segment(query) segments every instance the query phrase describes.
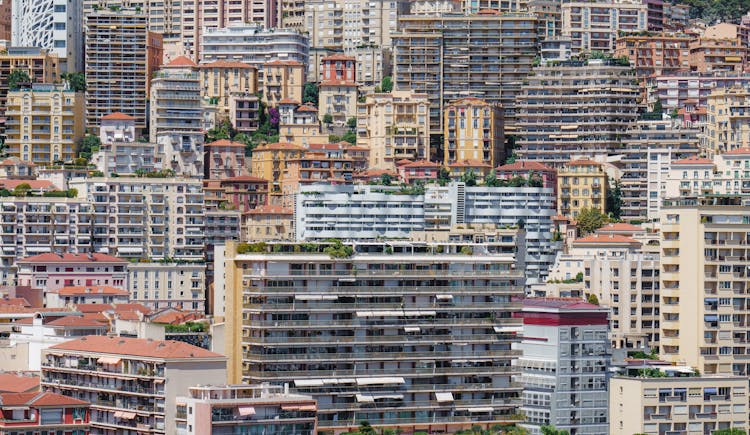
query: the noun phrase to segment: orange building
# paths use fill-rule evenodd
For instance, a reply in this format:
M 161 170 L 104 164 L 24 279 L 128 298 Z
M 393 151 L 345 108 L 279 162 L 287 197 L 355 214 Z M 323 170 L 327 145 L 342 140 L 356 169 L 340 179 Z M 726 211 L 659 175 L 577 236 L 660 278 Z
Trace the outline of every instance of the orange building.
M 701 37 L 690 43 L 690 68 L 692 72 L 706 73 L 721 72 L 730 72 L 739 73 L 743 71 L 747 63 L 747 46 L 742 44 L 741 38 L 714 39 Z
M 691 36 L 680 34 L 674 34 L 657 33 L 645 35 L 629 34 L 618 38 L 616 42 L 615 55 L 619 57 L 627 56 L 639 77 L 648 77 L 674 73 L 678 71 L 690 69 L 690 49 L 689 45 L 692 40 Z

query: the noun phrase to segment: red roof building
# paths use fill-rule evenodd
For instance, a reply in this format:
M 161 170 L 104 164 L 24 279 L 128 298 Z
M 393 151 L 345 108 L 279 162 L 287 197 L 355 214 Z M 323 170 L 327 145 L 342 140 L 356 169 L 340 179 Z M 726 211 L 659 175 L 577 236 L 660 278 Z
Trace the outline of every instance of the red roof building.
M 110 286 L 127 289 L 127 261 L 119 258 L 100 253 L 84 254 L 66 253 L 62 255 L 51 253 L 46 253 L 25 258 L 17 261 L 18 268 L 17 277 L 19 285 L 42 289 L 48 293 L 57 293 L 62 287 L 77 286 Z
M 88 435 L 90 431 L 90 403 L 85 401 L 63 395 L 50 392 L 26 392 L 22 393 L 0 393 L 0 434 L 63 434 Z

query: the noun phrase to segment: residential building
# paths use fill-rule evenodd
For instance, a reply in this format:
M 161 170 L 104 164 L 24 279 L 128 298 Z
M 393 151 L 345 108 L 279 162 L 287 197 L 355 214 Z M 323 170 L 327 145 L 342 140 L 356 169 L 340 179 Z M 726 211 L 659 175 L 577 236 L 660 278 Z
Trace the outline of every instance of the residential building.
M 396 163 L 399 179 L 405 183 L 410 184 L 420 181 L 426 183 L 437 180 L 441 169 L 441 164 L 431 162 L 427 160 L 413 161 L 404 159 Z
M 203 132 L 203 115 L 201 107 L 200 84 L 197 66 L 194 62 L 184 56 L 180 56 L 163 66 L 156 74 L 151 81 L 149 104 L 150 112 L 149 122 L 150 120 L 149 132 L 151 141 L 156 142 L 157 134 L 165 132 Z
M 708 96 L 719 88 L 746 87 L 750 84 L 750 75 L 723 75 L 688 73 L 680 75 L 669 75 L 653 78 L 654 85 L 648 97 L 648 104 L 653 105 L 656 101 L 660 101 L 664 110 L 670 112 L 689 107 L 704 109 L 708 107 Z
M 518 118 L 516 133 L 518 137 L 516 153 L 520 159 L 538 161 L 554 167 L 558 167 L 577 157 L 593 158 L 597 156 L 605 157 L 621 147 L 620 138 L 638 117 L 637 97 L 640 93 L 632 68 L 616 60 L 591 59 L 587 61 L 572 61 L 549 65 L 541 65 L 533 69 L 535 73 L 527 78 L 517 102 Z
M 146 128 L 147 108 L 150 78 L 161 63 L 162 41 L 161 35 L 148 32 L 148 16 L 142 12 L 130 10 L 113 11 L 107 9 L 94 12 L 86 17 L 85 38 L 86 110 L 86 127 L 98 133 L 99 120 L 104 116 L 116 112 L 120 112 L 135 118 L 137 128 L 142 130 Z
M 162 169 L 163 165 L 162 155 L 157 144 L 146 142 L 134 141 L 132 142 L 111 142 L 107 144 L 101 144 L 99 151 L 92 154 L 91 163 L 97 167 L 95 168 L 104 174 L 133 175 L 143 172 L 147 173 L 156 172 Z
M 18 0 L 11 3 L 11 44 L 15 47 L 32 47 L 53 52 L 61 62 L 63 71 L 72 72 L 79 72 L 83 70 L 84 61 L 83 40 L 82 32 L 84 16 L 81 2 L 72 3 L 62 0 L 43 1 L 39 0 Z
M 305 2 L 298 0 L 283 0 L 280 4 L 280 14 L 279 12 L 280 20 L 278 27 L 296 29 L 301 31 L 304 30 L 305 22 Z
M 610 433 L 614 435 L 629 435 L 635 433 L 653 434 L 678 432 L 689 433 L 713 433 L 718 430 L 733 428 L 742 431 L 747 429 L 747 385 L 746 378 L 730 376 L 641 376 L 613 376 L 610 381 Z
M 162 162 L 161 166 L 163 170 L 172 170 L 178 177 L 193 178 L 201 178 L 204 173 L 204 130 L 173 130 L 169 131 L 163 131 L 157 134 L 156 141 L 158 149 Z
M 251 159 L 251 175 L 260 178 L 267 180 L 270 184 L 268 190 L 269 196 L 269 204 L 277 204 L 280 200 L 282 193 L 282 178 L 288 167 L 290 160 L 303 156 L 304 150 L 301 146 L 289 143 L 278 143 L 276 144 L 262 144 L 254 149 Z
M 305 83 L 306 73 L 306 66 L 302 63 L 298 61 L 283 61 L 278 59 L 267 63 L 263 66 L 263 77 L 262 94 L 263 102 L 269 107 L 277 107 L 281 100 L 291 100 L 301 103 L 303 98 L 303 90 Z
M 321 251 L 328 244 L 276 245 L 281 253 L 237 254 L 237 245 L 228 243 L 223 252 L 222 270 L 225 305 L 226 345 L 230 382 L 288 384 L 297 393 L 311 395 L 318 403 L 318 430 L 338 431 L 355 429 L 365 416 L 373 426 L 451 432 L 474 425 L 486 426 L 513 421 L 521 388 L 512 381 L 512 362 L 519 354 L 510 348 L 521 321 L 511 316 L 522 308 L 515 298 L 521 296 L 524 278 L 514 250 L 523 247 L 520 234 L 509 230 L 504 237 L 483 243 L 455 241 L 433 243 L 400 241 L 357 242 L 348 258 L 334 258 Z M 290 315 L 301 320 L 280 320 Z M 399 409 L 397 416 L 389 414 L 394 407 Z M 469 250 L 483 255 L 460 254 Z M 349 338 L 341 340 L 343 329 Z M 470 283 L 461 278 L 471 276 Z
M 430 140 L 429 97 L 425 94 L 416 93 L 412 91 L 394 91 L 390 93 L 380 93 L 370 94 L 365 97 L 365 102 L 357 104 L 357 135 L 358 145 L 368 148 L 370 153 L 369 169 L 395 169 L 395 162 L 404 159 L 417 160 L 430 158 Z
M 165 60 L 169 61 L 173 58 L 188 53 L 180 49 L 175 52 L 174 45 L 181 44 L 182 26 L 183 12 L 189 12 L 189 4 L 169 0 L 165 2 L 150 2 L 143 0 L 130 0 L 126 2 L 119 0 L 82 0 L 84 18 L 99 10 L 104 10 L 128 8 L 137 9 L 148 17 L 147 26 L 149 32 L 157 33 L 163 36 L 165 49 Z
M 464 98 L 449 103 L 445 106 L 444 125 L 443 164 L 447 166 L 465 160 L 478 161 L 490 165 L 491 169 L 502 163 L 505 155 L 502 110 L 478 98 Z
M 74 286 L 111 286 L 123 289 L 127 289 L 127 260 L 99 253 L 87 254 L 75 254 L 67 253 L 60 255 L 53 253 L 46 253 L 23 258 L 17 260 L 17 285 L 43 289 L 44 293 L 59 293 L 62 288 Z
M 625 34 L 617 38 L 614 53 L 616 57 L 627 57 L 635 70 L 638 77 L 644 78 L 672 74 L 681 71 L 689 71 L 690 52 L 689 45 L 693 38 L 685 34 L 658 33 L 656 34 Z M 662 1 L 660 0 L 648 0 L 650 7 L 652 1 Z
M 700 196 L 714 193 L 714 180 L 719 178 L 716 173 L 714 161 L 696 156 L 686 158 L 673 161 L 669 167 L 669 172 L 667 178 L 665 199 L 671 199 L 678 198 L 682 196 Z M 717 190 L 722 187 L 717 183 Z
M 318 110 L 314 104 L 309 103 L 298 105 L 296 100 L 281 100 L 278 105 L 279 117 L 279 142 L 292 143 L 307 148 L 312 144 L 319 143 L 327 143 L 329 135 L 323 131 L 318 115 Z
M 707 196 L 701 197 L 682 197 L 666 202 L 662 209 L 660 242 L 662 267 L 661 280 L 661 358 L 671 361 L 681 361 L 705 374 L 735 374 L 745 377 L 748 372 L 746 341 L 747 309 L 739 295 L 744 294 L 746 270 L 745 262 L 748 226 L 743 217 L 747 208 L 739 196 Z
M 88 336 L 53 346 L 42 353 L 42 389 L 79 398 L 91 402 L 91 428 L 96 433 L 110 433 L 126 431 L 136 431 L 147 434 L 166 433 L 176 433 L 176 398 L 186 395 L 195 382 L 220 384 L 226 382 L 226 357 L 182 342 L 106 336 Z
M 11 41 L 12 21 L 12 5 L 8 2 L 4 2 L 0 7 L 0 39 L 7 41 Z
M 201 96 L 217 106 L 218 116 L 226 116 L 231 110 L 230 96 L 235 93 L 257 94 L 258 90 L 258 67 L 241 62 L 218 60 L 211 62 L 199 64 L 199 68 L 201 88 Z
M 692 157 L 698 154 L 699 129 L 684 127 L 677 120 L 639 120 L 629 128 L 623 139 L 622 159 L 621 196 L 621 218 L 625 220 L 650 221 L 658 220 L 662 202 L 666 197 L 668 175 L 672 161 Z
M 17 157 L 12 156 L 0 161 L 0 177 L 8 179 L 36 179 L 38 171 L 37 166 L 32 162 L 22 160 Z
M 202 38 L 200 55 L 201 63 L 209 63 L 220 60 L 245 63 L 255 67 L 260 74 L 258 78 L 261 84 L 263 81 L 263 65 L 274 60 L 293 61 L 308 65 L 309 45 L 308 37 L 296 30 L 290 29 L 265 29 L 261 26 L 249 24 L 234 23 L 226 27 L 220 28 L 206 28 Z
M 90 419 L 89 402 L 50 392 L 28 392 L 24 393 L 0 393 L 0 434 L 33 433 L 58 433 L 88 435 L 90 431 Z
M 551 299 L 529 298 L 524 300 L 522 312 L 515 314 L 523 319 L 522 340 L 513 346 L 523 354 L 514 364 L 522 372 L 518 378 L 524 388 L 522 396 L 523 404 L 520 409 L 526 417 L 526 421 L 521 425 L 535 435 L 541 434 L 541 426 L 552 426 L 556 429 L 578 434 L 598 434 L 609 433 L 608 374 L 610 355 L 608 336 L 608 309 L 583 302 L 579 299 Z
M 487 175 L 491 173 L 492 169 L 491 165 L 480 160 L 467 159 L 452 163 L 446 166 L 449 172 L 449 177 L 453 180 L 459 181 L 463 179 L 466 174 L 472 174 L 482 180 Z
M 393 54 L 394 84 L 396 90 L 411 90 L 427 95 L 430 101 L 429 122 L 432 134 L 443 134 L 442 122 L 446 103 L 459 98 L 472 97 L 480 98 L 503 109 L 505 130 L 512 132 L 515 125 L 515 101 L 521 90 L 521 85 L 531 71 L 534 59 L 537 55 L 537 17 L 531 13 L 500 13 L 492 11 L 484 11 L 475 15 L 444 14 L 437 16 L 403 16 L 399 18 L 399 32 L 392 35 Z
M 662 0 L 644 0 L 643 3 L 647 5 L 648 31 L 660 32 L 664 30 L 665 16 L 665 2 Z
M 690 67 L 692 72 L 705 73 L 718 73 L 722 72 L 737 73 L 742 73 L 747 64 L 748 45 L 739 38 L 716 39 L 707 37 L 700 37 L 690 42 Z
M 250 135 L 259 129 L 260 122 L 260 100 L 258 95 L 244 92 L 230 93 L 229 100 L 229 119 L 237 132 Z
M 242 233 L 242 213 L 237 210 L 214 210 L 206 212 L 206 262 L 207 266 L 206 273 L 206 281 L 207 313 L 219 315 L 215 312 L 214 301 L 214 284 L 216 280 L 221 279 L 215 275 L 215 265 L 216 261 L 215 252 L 217 246 L 225 245 L 229 241 L 240 241 Z
M 115 112 L 103 116 L 100 121 L 99 134 L 100 142 L 104 145 L 110 144 L 117 142 L 131 143 L 136 141 L 140 133 L 135 126 L 135 118 L 129 115 L 119 112 Z
M 230 431 L 252 433 L 316 434 L 316 402 L 309 396 L 288 393 L 284 391 L 282 386 L 264 385 L 255 386 L 241 385 L 227 385 L 223 386 L 206 386 L 190 387 L 188 396 L 177 398 L 177 435 L 198 435 L 208 433 L 220 433 Z M 212 415 L 210 419 L 203 416 Z
M 750 91 L 743 87 L 733 87 L 731 88 L 716 89 L 707 97 L 707 113 L 705 129 L 705 142 L 702 144 L 709 156 L 736 149 L 750 146 L 750 112 L 746 109 L 750 101 Z
M 427 185 L 423 194 L 413 191 L 398 192 L 402 189 L 395 187 L 364 185 L 306 185 L 296 197 L 294 230 L 297 241 L 331 239 L 351 240 L 406 239 L 414 231 L 447 231 L 458 225 L 492 225 L 497 228 L 517 226 L 521 222 L 526 232 L 526 274 L 528 286 L 542 280 L 554 260 L 556 248 L 552 240 L 552 217 L 555 213 L 552 189 L 539 187 L 503 187 L 467 186 L 463 183 L 455 182 L 445 186 Z
M 334 184 L 351 182 L 354 171 L 354 163 L 352 159 L 346 156 L 332 156 L 324 152 L 305 152 L 303 156 L 297 159 L 293 159 L 288 162 L 287 171 L 283 174 L 282 189 L 282 195 L 286 198 L 291 197 L 294 193 L 298 192 L 301 185 L 317 183 L 329 183 Z
M 268 199 L 268 186 L 269 182 L 265 179 L 247 175 L 243 175 L 218 180 L 214 179 L 204 180 L 204 186 L 206 209 L 212 211 L 221 209 L 236 210 L 242 212 L 246 212 L 267 203 Z
M 63 85 L 47 84 L 33 84 L 32 87 L 9 92 L 6 101 L 5 142 L 8 154 L 38 164 L 50 165 L 71 161 L 76 157 L 77 144 L 84 134 L 84 93 L 68 90 Z
M 362 46 L 354 48 L 350 53 L 356 60 L 356 82 L 365 90 L 369 92 L 374 92 L 376 86 L 381 83 L 385 72 L 391 70 L 391 65 L 388 53 L 384 54 L 383 50 L 375 47 Z
M 201 262 L 170 263 L 152 262 L 139 262 L 129 264 L 127 272 L 130 292 L 130 300 L 135 303 L 139 303 L 153 310 L 170 307 L 194 311 L 205 312 L 206 306 L 205 290 L 206 286 L 206 264 Z
M 583 209 L 594 209 L 606 215 L 606 202 L 608 186 L 608 177 L 600 163 L 590 160 L 582 159 L 569 162 L 559 169 L 557 176 L 559 196 L 557 206 L 558 214 L 576 218 Z
M 247 241 L 290 241 L 294 240 L 293 224 L 293 209 L 272 205 L 262 205 L 246 212 L 243 216 L 242 240 Z
M 557 196 L 557 171 L 554 169 L 544 164 L 532 161 L 517 160 L 515 162 L 498 166 L 495 170 L 495 174 L 498 179 L 509 180 L 519 177 L 530 179 L 538 178 L 541 182 L 542 187 L 547 188 L 552 188 L 556 198 Z
M 206 144 L 205 145 L 205 178 L 209 179 L 218 180 L 248 175 L 249 171 L 245 163 L 245 144 L 222 139 Z
M 562 4 L 562 36 L 572 39 L 572 54 L 587 53 L 598 51 L 612 54 L 615 50 L 615 41 L 619 32 L 628 33 L 634 33 L 648 30 L 648 5 L 637 1 L 616 1 L 586 2 L 576 1 Z
M 69 182 L 69 187 L 77 189 L 79 197 L 90 203 L 93 210 L 91 218 L 101 228 L 96 228 L 93 236 L 93 245 L 104 251 L 126 258 L 204 260 L 204 217 L 202 183 L 199 179 L 170 178 L 94 177 L 74 179 Z
M 88 303 L 91 304 L 126 304 L 130 302 L 130 295 L 128 291 L 118 287 L 97 285 L 89 286 L 67 286 L 60 289 L 55 293 L 48 293 L 46 299 L 45 307 L 56 308 L 63 308 L 70 304 Z
M 319 84 L 319 117 L 322 122 L 325 115 L 330 114 L 334 125 L 341 127 L 346 126 L 348 120 L 357 116 L 357 109 L 358 87 L 356 80 L 356 58 L 342 55 L 331 55 L 322 58 L 322 78 Z

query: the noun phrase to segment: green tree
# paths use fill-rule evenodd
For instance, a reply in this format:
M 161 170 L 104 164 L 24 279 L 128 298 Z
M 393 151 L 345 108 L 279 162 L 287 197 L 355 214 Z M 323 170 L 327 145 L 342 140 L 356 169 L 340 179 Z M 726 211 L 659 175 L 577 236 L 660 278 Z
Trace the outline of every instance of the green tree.
M 736 428 L 733 428 L 729 429 L 723 429 L 715 431 L 712 432 L 713 435 L 746 435 L 746 431 Z
M 324 123 L 329 126 L 333 123 L 333 117 L 330 113 L 326 113 L 323 117 L 323 123 Z
M 477 174 L 472 170 L 474 169 L 469 169 L 462 174 L 461 181 L 463 182 L 468 186 L 476 186 L 477 182 Z
M 607 192 L 606 205 L 607 210 L 611 215 L 614 219 L 619 219 L 621 215 L 622 201 L 621 183 L 618 179 L 614 181 L 610 180 L 610 187 Z
M 584 236 L 592 233 L 609 222 L 607 216 L 602 213 L 597 209 L 593 208 L 583 208 L 576 218 L 578 231 L 579 235 Z
M 493 170 L 488 173 L 484 178 L 484 182 L 485 186 L 492 187 L 496 187 L 500 184 L 495 172 L 494 168 Z
M 444 166 L 441 166 L 437 178 L 438 182 L 441 186 L 445 186 L 447 184 L 451 181 L 450 176 L 450 172 L 448 168 Z
M 381 80 L 381 84 L 380 87 L 382 92 L 385 93 L 390 93 L 393 89 L 393 84 L 392 79 L 390 76 L 386 76 Z
M 382 174 L 380 180 L 380 184 L 387 186 L 389 186 L 391 185 L 393 181 L 393 177 L 389 174 L 386 173 Z
M 352 117 L 347 120 L 347 127 L 352 130 L 356 129 L 357 124 L 357 120 L 356 117 Z
M 64 73 L 60 75 L 64 81 L 68 82 L 70 89 L 76 92 L 84 92 L 86 89 L 86 84 L 85 77 L 84 73 Z
M 18 197 L 25 197 L 30 195 L 32 189 L 31 188 L 30 184 L 26 183 L 22 183 L 18 185 L 13 189 L 12 195 Z
M 660 100 L 657 100 L 654 105 L 653 110 L 652 112 L 656 114 L 662 114 L 663 112 L 663 108 L 662 104 Z
M 348 131 L 341 137 L 341 141 L 342 140 L 349 143 L 353 145 L 356 145 L 357 139 L 356 133 L 352 131 Z
M 303 103 L 311 103 L 317 106 L 319 98 L 319 91 L 318 87 L 316 83 L 306 83 L 304 87 L 303 96 Z
M 92 154 L 98 151 L 101 145 L 101 142 L 98 136 L 89 134 L 88 134 L 79 140 L 77 146 L 78 150 L 77 152 L 79 156 L 87 161 L 91 158 Z
M 208 143 L 223 139 L 231 139 L 236 133 L 231 123 L 228 119 L 224 119 L 213 128 L 208 130 L 206 133 L 205 141 Z
M 542 435 L 569 435 L 569 432 L 564 430 L 558 430 L 553 426 L 541 426 L 540 430 L 541 430 Z
M 28 73 L 24 70 L 19 69 L 15 69 L 11 71 L 8 77 L 8 86 L 10 91 L 15 91 L 19 89 L 23 85 L 31 85 L 31 79 Z
M 597 296 L 596 295 L 592 293 L 593 294 L 589 294 L 587 298 L 587 302 L 594 305 L 599 305 L 599 301 Z

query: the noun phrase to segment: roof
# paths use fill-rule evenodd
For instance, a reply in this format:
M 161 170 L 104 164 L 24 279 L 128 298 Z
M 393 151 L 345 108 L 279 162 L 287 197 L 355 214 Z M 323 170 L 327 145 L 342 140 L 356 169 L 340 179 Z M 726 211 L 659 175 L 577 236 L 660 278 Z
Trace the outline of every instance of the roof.
M 94 262 L 103 263 L 127 263 L 127 261 L 123 259 L 105 254 L 100 253 L 86 254 L 81 254 L 65 253 L 62 256 L 54 253 L 46 253 L 24 258 L 17 261 L 20 263 L 90 263 Z
M 567 163 L 566 162 L 566 166 L 601 166 L 601 163 L 588 159 L 580 159 L 576 160 L 573 160 Z
M 596 234 L 576 239 L 572 244 L 639 244 L 641 243 L 629 237 L 613 234 Z
M 464 161 L 455 162 L 451 164 L 447 165 L 450 167 L 491 167 L 491 165 L 482 161 L 478 160 L 462 160 Z
M 607 232 L 629 232 L 633 233 L 646 231 L 642 228 L 628 223 L 611 223 L 597 230 L 598 233 Z
M 30 376 L 12 373 L 8 373 L 0 373 L 0 393 L 20 393 L 34 391 L 38 391 L 40 383 L 40 376 Z
M 0 394 L 0 407 L 7 406 L 20 406 L 35 407 L 58 406 L 64 405 L 69 406 L 89 406 L 89 402 L 81 400 L 60 394 L 49 392 L 30 392 L 28 393 L 8 393 Z
M 600 309 L 602 308 L 600 306 L 588 303 L 578 298 L 527 298 L 523 300 L 523 307 L 553 308 L 562 309 L 579 309 L 583 310 Z
M 439 164 L 425 160 L 419 160 L 417 161 L 411 162 L 404 164 L 403 163 L 403 167 L 408 168 L 425 167 L 438 168 L 441 166 Z
M 474 97 L 466 97 L 464 98 L 460 98 L 456 100 L 452 101 L 447 104 L 447 107 L 454 107 L 464 105 L 488 106 L 491 104 L 486 101 L 480 98 Z
M 298 150 L 303 152 L 304 148 L 298 145 L 291 143 L 280 142 L 278 143 L 269 143 L 263 144 L 255 148 L 252 152 L 257 153 L 258 151 L 271 150 Z
M 288 98 L 283 98 L 285 99 L 281 99 L 278 103 L 280 105 L 295 105 L 295 106 L 300 104 L 300 102 L 296 100 Z
M 114 303 L 115 311 L 119 312 L 124 311 L 135 311 L 140 312 L 144 314 L 149 314 L 153 311 L 144 305 L 139 303 L 120 303 L 115 305 Z
M 206 358 L 225 358 L 224 356 L 183 342 L 170 340 L 156 340 L 122 337 L 100 336 L 87 336 L 79 339 L 66 342 L 50 347 L 50 350 L 89 352 L 105 354 L 136 356 L 152 358 L 175 359 Z
M 213 62 L 200 64 L 198 68 L 251 68 L 256 69 L 256 67 L 242 62 L 221 60 L 218 60 Z
M 750 155 L 750 148 L 748 147 L 741 147 L 724 152 L 722 155 Z
M 238 142 L 232 141 L 225 139 L 221 139 L 213 142 L 208 143 L 203 146 L 206 147 L 239 147 L 244 149 L 245 148 L 245 144 Z
M 152 323 L 170 324 L 174 325 L 178 324 L 182 324 L 189 321 L 194 321 L 202 319 L 205 317 L 202 313 L 195 311 L 184 311 L 173 308 L 167 308 L 158 313 L 152 315 L 149 319 Z
M 249 175 L 244 175 L 240 176 L 236 176 L 220 180 L 220 184 L 229 183 L 249 182 L 264 183 L 268 183 L 268 180 L 262 178 Z
M 50 181 L 46 180 L 34 180 L 12 179 L 0 179 L 0 185 L 6 189 L 11 190 L 22 184 L 28 184 L 31 189 L 53 190 L 58 188 Z
M 281 206 L 275 205 L 262 205 L 248 211 L 246 214 L 280 214 L 291 215 L 293 214 L 293 210 L 289 208 L 285 208 Z
M 128 291 L 118 288 L 110 286 L 67 286 L 58 290 L 59 296 L 88 295 L 122 295 L 127 296 L 129 295 Z
M 107 325 L 104 324 L 91 318 L 84 317 L 80 316 L 65 316 L 46 323 L 46 326 L 60 327 L 62 328 L 66 327 L 89 328 L 95 328 L 108 329 Z
M 300 106 L 295 110 L 304 112 L 306 111 L 309 112 L 318 112 L 318 109 L 311 105 L 305 104 Z
M 694 156 L 687 158 L 673 161 L 672 164 L 675 165 L 713 165 L 713 161 L 709 159 Z
M 77 304 L 74 304 L 75 310 L 84 313 L 84 314 L 89 313 L 101 313 L 105 311 L 111 310 L 115 309 L 112 304 L 104 303 L 100 304 L 92 303 L 81 303 Z
M 354 87 L 358 86 L 356 82 L 349 80 L 334 79 L 330 79 L 328 80 L 324 80 L 320 82 L 320 86 L 341 86 Z
M 278 59 L 266 63 L 265 65 L 276 66 L 304 66 L 301 62 L 293 60 L 282 60 Z
M 163 66 L 170 67 L 196 67 L 197 65 L 195 62 L 183 55 L 177 57 L 165 65 Z
M 530 170 L 543 171 L 554 172 L 554 169 L 548 166 L 538 162 L 534 161 L 516 161 L 512 163 L 499 166 L 496 169 L 499 171 L 511 171 Z
M 109 114 L 102 117 L 101 120 L 130 120 L 134 121 L 136 119 L 135 118 L 129 115 L 125 114 L 121 112 L 115 112 L 110 114 Z
M 333 55 L 326 56 L 321 59 L 321 61 L 329 61 L 342 60 L 351 61 L 355 61 L 357 60 L 353 57 L 348 56 L 341 54 L 331 54 Z

